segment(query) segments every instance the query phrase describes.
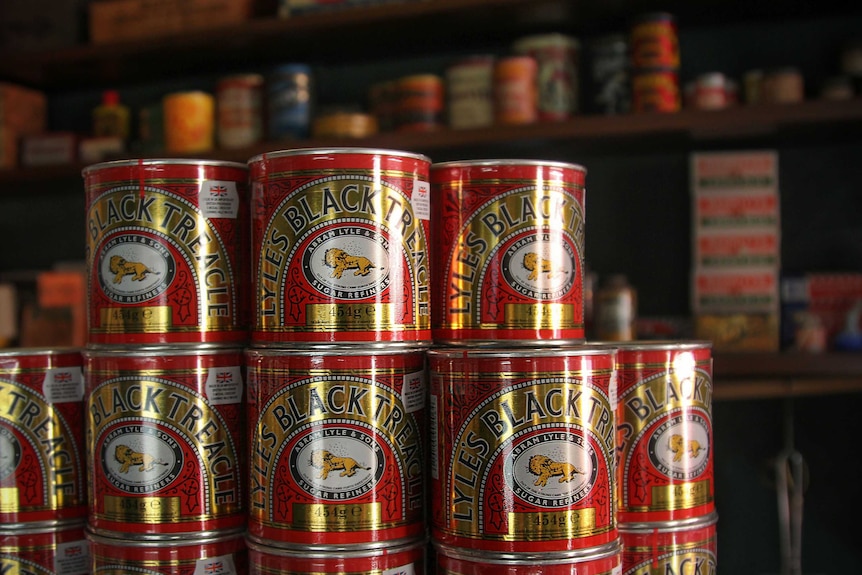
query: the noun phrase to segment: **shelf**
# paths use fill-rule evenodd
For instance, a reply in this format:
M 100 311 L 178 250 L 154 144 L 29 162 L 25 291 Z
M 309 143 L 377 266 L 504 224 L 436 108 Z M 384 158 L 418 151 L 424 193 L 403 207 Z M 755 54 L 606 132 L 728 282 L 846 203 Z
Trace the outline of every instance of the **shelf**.
M 814 354 L 792 353 L 725 353 L 715 352 L 713 370 L 714 400 L 735 400 L 798 397 L 862 392 L 862 353 L 834 353 Z
M 523 155 L 526 143 L 566 141 L 568 150 L 591 152 L 610 151 L 618 153 L 625 147 L 649 151 L 659 144 L 665 150 L 676 148 L 681 150 L 694 144 L 738 138 L 746 140 L 746 145 L 756 145 L 759 137 L 769 142 L 777 138 L 797 138 L 808 143 L 818 138 L 830 141 L 850 137 L 858 139 L 862 133 L 862 99 L 841 102 L 813 101 L 790 105 L 746 106 L 720 111 L 685 110 L 675 114 L 634 114 L 615 116 L 580 116 L 566 122 L 533 124 L 524 126 L 503 126 L 466 130 L 441 129 L 434 132 L 386 132 L 362 139 L 325 139 L 264 142 L 253 147 L 236 150 L 218 150 L 194 156 L 195 158 L 244 162 L 261 153 L 294 148 L 356 146 L 410 151 L 429 155 L 432 159 L 460 159 L 459 152 L 479 148 L 490 154 Z M 83 164 L 0 171 L 0 184 L 31 183 L 79 177 Z M 447 158 L 438 157 L 434 152 L 446 152 Z M 154 157 L 190 157 L 158 155 Z M 9 192 L 0 189 L 0 195 Z

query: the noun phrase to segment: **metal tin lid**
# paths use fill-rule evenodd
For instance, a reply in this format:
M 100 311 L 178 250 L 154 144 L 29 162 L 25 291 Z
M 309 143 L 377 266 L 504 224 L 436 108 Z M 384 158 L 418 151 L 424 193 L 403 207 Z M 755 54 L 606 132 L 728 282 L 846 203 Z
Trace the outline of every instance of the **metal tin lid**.
M 563 169 L 569 169 L 586 173 L 586 168 L 578 164 L 559 161 L 551 161 L 528 159 L 480 159 L 478 160 L 459 160 L 434 163 L 431 167 L 432 170 L 455 168 L 509 167 L 553 167 Z
M 714 511 L 705 515 L 676 520 L 662 521 L 638 522 L 620 522 L 618 526 L 619 531 L 623 533 L 628 533 L 637 534 L 641 533 L 648 534 L 655 532 L 660 533 L 671 533 L 681 531 L 687 531 L 699 528 L 708 527 L 716 524 L 718 520 L 718 513 Z
M 539 34 L 527 36 L 516 40 L 513 45 L 513 50 L 520 52 L 546 48 L 566 47 L 567 48 L 576 49 L 580 47 L 580 43 L 577 38 L 559 33 L 549 33 L 547 34 Z
M 531 346 L 518 346 L 506 341 L 500 341 L 493 345 L 479 345 L 475 342 L 467 342 L 463 345 L 452 345 L 438 346 L 430 348 L 427 353 L 429 357 L 482 359 L 491 358 L 509 358 L 530 357 L 534 358 L 611 355 L 616 352 L 615 346 L 594 345 L 582 343 L 574 343 L 567 345 L 554 342 L 556 345 L 543 346 L 535 344 Z
M 86 177 L 89 174 L 100 170 L 113 168 L 130 167 L 169 166 L 182 165 L 212 167 L 226 167 L 247 170 L 248 166 L 240 162 L 202 159 L 160 158 L 144 158 L 140 159 L 127 159 L 115 160 L 89 165 L 82 170 L 82 175 Z
M 358 147 L 335 147 L 331 148 L 302 148 L 282 150 L 278 150 L 257 155 L 248 160 L 248 164 L 262 163 L 274 159 L 286 157 L 303 156 L 330 156 L 355 154 L 362 155 L 383 155 L 395 157 L 409 158 L 430 163 L 431 161 L 429 157 L 422 154 L 405 151 L 396 150 Z

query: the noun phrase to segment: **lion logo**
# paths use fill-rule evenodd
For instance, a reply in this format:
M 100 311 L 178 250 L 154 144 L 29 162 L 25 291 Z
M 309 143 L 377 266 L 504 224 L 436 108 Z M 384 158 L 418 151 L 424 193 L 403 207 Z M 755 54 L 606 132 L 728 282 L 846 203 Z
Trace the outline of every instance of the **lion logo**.
M 149 268 L 144 264 L 140 262 L 130 262 L 118 255 L 110 257 L 109 266 L 110 271 L 115 274 L 113 280 L 113 284 L 120 284 L 125 276 L 131 275 L 133 281 L 141 281 L 145 279 L 148 273 L 159 273 Z
M 530 473 L 539 477 L 533 485 L 543 487 L 547 485 L 548 480 L 553 477 L 560 476 L 559 483 L 569 482 L 574 480 L 576 475 L 584 473 L 571 464 L 566 462 L 557 462 L 544 455 L 538 454 L 532 456 L 529 460 L 528 466 Z
M 314 450 L 311 455 L 311 465 L 315 468 L 320 470 L 320 474 L 318 478 L 325 480 L 331 472 L 341 470 L 340 477 L 351 477 L 355 474 L 357 469 L 369 470 L 372 468 L 362 466 L 354 459 L 350 457 L 342 457 L 334 456 L 331 452 L 324 450 Z
M 675 463 L 681 460 L 685 453 L 688 453 L 692 458 L 696 458 L 699 454 L 701 450 L 705 449 L 698 441 L 693 439 L 685 443 L 682 435 L 675 434 L 670 437 L 668 443 L 670 451 L 674 454 L 672 459 Z
M 354 256 L 338 248 L 329 248 L 324 255 L 324 259 L 327 266 L 334 268 L 330 277 L 340 279 L 345 272 L 352 269 L 356 270 L 353 275 L 356 276 L 365 276 L 369 274 L 371 269 L 376 267 L 369 259 L 363 256 Z
M 120 473 L 127 473 L 131 466 L 137 465 L 139 471 L 144 472 L 152 470 L 154 465 L 168 465 L 168 464 L 148 454 L 134 451 L 129 447 L 125 445 L 117 445 L 115 452 L 115 458 L 121 464 Z
M 558 273 L 553 269 L 554 267 L 552 261 L 546 259 L 540 258 L 538 253 L 532 252 L 527 252 L 523 258 L 523 267 L 531 272 L 528 277 L 529 280 L 534 280 L 538 279 L 539 274 L 546 274 L 546 278 L 551 278 Z

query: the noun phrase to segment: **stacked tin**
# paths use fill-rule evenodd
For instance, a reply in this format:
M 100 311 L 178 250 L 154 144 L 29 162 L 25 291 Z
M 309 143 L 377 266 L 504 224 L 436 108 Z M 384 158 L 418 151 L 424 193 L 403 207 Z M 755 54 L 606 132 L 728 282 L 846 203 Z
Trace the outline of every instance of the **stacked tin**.
M 616 573 L 621 567 L 621 549 L 616 520 L 615 493 L 615 348 L 584 345 L 583 298 L 585 168 L 574 164 L 528 160 L 478 160 L 435 164 L 431 167 L 435 235 L 432 316 L 433 348 L 429 350 L 431 438 L 431 538 L 440 574 L 534 573 L 538 564 L 544 573 Z
M 82 357 L 79 349 L 20 348 L 0 351 L 0 505 L 0 573 L 35 572 L 74 575 L 89 573 L 89 550 L 84 534 L 87 513 L 86 472 L 84 467 L 83 394 Z
M 663 113 L 680 111 L 681 105 L 681 93 L 679 77 L 680 57 L 679 43 L 675 15 L 663 12 L 643 14 L 636 19 L 632 26 L 630 34 L 630 49 L 632 80 L 632 112 L 656 112 Z
M 86 461 L 89 478 L 87 529 L 94 572 L 135 572 L 161 573 L 200 572 L 243 573 L 246 568 L 246 436 L 243 350 L 249 335 L 248 272 L 248 166 L 240 163 L 211 161 L 150 159 L 109 162 L 88 166 L 84 171 L 87 210 L 88 340 L 84 355 L 86 423 Z
M 695 572 L 716 573 L 717 554 L 712 427 L 712 369 L 711 346 L 709 342 L 654 341 L 621 343 L 617 351 L 618 389 L 617 423 L 619 460 L 617 464 L 618 508 L 619 530 L 623 538 L 623 572 L 648 574 L 679 573 L 694 568 Z
M 427 456 L 425 351 L 431 340 L 430 322 L 429 191 L 430 160 L 421 155 L 398 151 L 357 148 L 281 150 L 250 158 L 254 299 L 251 345 L 246 351 L 249 385 L 250 458 L 248 536 L 251 573 L 266 573 L 423 572 L 427 542 L 426 493 Z

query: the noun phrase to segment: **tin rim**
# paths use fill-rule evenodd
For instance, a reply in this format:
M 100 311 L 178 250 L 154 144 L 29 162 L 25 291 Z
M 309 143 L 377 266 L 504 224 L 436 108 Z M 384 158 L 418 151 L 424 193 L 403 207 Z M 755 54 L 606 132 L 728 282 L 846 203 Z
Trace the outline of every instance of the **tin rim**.
M 452 358 L 469 358 L 480 359 L 487 358 L 538 357 L 597 356 L 615 355 L 617 348 L 596 346 L 581 343 L 568 346 L 544 347 L 540 346 L 526 347 L 503 346 L 499 347 L 485 347 L 477 348 L 472 345 L 445 347 L 437 347 L 429 349 L 427 353 L 429 357 Z
M 246 355 L 252 356 L 256 355 L 269 357 L 285 355 L 294 356 L 304 356 L 315 353 L 334 352 L 338 355 L 354 356 L 381 355 L 395 355 L 407 353 L 423 353 L 431 347 L 427 344 L 378 342 L 358 343 L 312 343 L 292 342 L 286 343 L 280 342 L 276 345 L 254 345 L 244 348 Z
M 148 548 L 169 545 L 176 546 L 219 543 L 231 541 L 245 536 L 245 528 L 225 530 L 216 530 L 169 534 L 135 534 L 98 529 L 88 525 L 85 530 L 86 538 L 91 541 L 107 545 L 127 546 Z
M 568 162 L 550 160 L 520 159 L 481 159 L 479 160 L 458 160 L 434 163 L 431 166 L 432 171 L 436 169 L 461 168 L 484 167 L 553 167 L 578 171 L 587 174 L 586 168 L 579 164 Z
M 81 354 L 85 348 L 73 346 L 59 346 L 57 347 L 24 347 L 0 349 L 0 358 L 28 357 L 29 356 L 55 356 Z
M 620 352 L 631 351 L 686 351 L 698 349 L 711 349 L 713 344 L 711 340 L 632 340 L 634 341 L 610 342 L 590 342 L 594 345 L 610 345 L 616 347 Z
M 106 345 L 97 347 L 88 347 L 82 351 L 83 358 L 120 357 L 154 357 L 211 355 L 237 353 L 242 353 L 245 348 L 244 346 L 219 347 L 211 346 L 188 346 L 168 345 L 162 346 L 118 345 L 110 346 Z
M 579 561 L 603 559 L 619 554 L 622 549 L 622 542 L 620 537 L 613 541 L 602 545 L 574 550 L 555 552 L 540 552 L 536 553 L 526 552 L 485 552 L 469 548 L 449 546 L 435 541 L 431 544 L 445 556 L 457 559 L 496 565 L 502 564 L 513 565 L 557 565 Z
M 330 544 L 320 545 L 296 545 L 284 542 L 261 538 L 251 535 L 246 535 L 246 542 L 249 549 L 260 552 L 264 552 L 283 557 L 298 557 L 312 559 L 354 559 L 390 555 L 425 547 L 429 541 L 427 537 L 404 539 L 349 545 Z
M 649 534 L 655 531 L 662 533 L 674 533 L 680 531 L 685 531 L 713 526 L 717 524 L 718 520 L 718 515 L 717 511 L 713 511 L 705 515 L 696 517 L 677 520 L 650 522 L 619 522 L 618 529 L 621 533 L 628 534 Z
M 340 147 L 300 148 L 281 150 L 277 150 L 256 155 L 249 159 L 247 163 L 249 165 L 264 162 L 268 160 L 278 159 L 288 157 L 294 157 L 316 155 L 381 155 L 405 158 L 431 163 L 431 159 L 426 155 L 407 151 L 379 148 L 351 147 Z
M 30 534 L 37 534 L 69 531 L 77 529 L 83 529 L 87 526 L 87 521 L 84 517 L 80 519 L 54 520 L 16 523 L 5 523 L 0 526 L 0 537 L 15 535 Z
M 584 338 L 572 338 L 568 339 L 456 339 L 433 339 L 434 347 L 451 348 L 487 349 L 518 348 L 541 349 L 547 349 L 582 346 L 588 343 Z
M 513 44 L 513 49 L 518 52 L 523 51 L 528 51 L 532 49 L 540 49 L 550 47 L 557 47 L 561 44 L 568 48 L 572 48 L 576 49 L 580 48 L 580 42 L 576 37 L 570 36 L 560 33 L 550 33 L 546 34 L 539 34 L 526 36 L 519 39 Z
M 124 167 L 146 166 L 161 165 L 167 166 L 174 165 L 180 165 L 185 166 L 189 165 L 211 167 L 227 167 L 248 170 L 248 165 L 240 162 L 220 160 L 169 158 L 143 158 L 141 159 L 127 159 L 115 160 L 93 164 L 86 167 L 82 170 L 82 176 L 86 176 L 93 172 L 104 169 Z

